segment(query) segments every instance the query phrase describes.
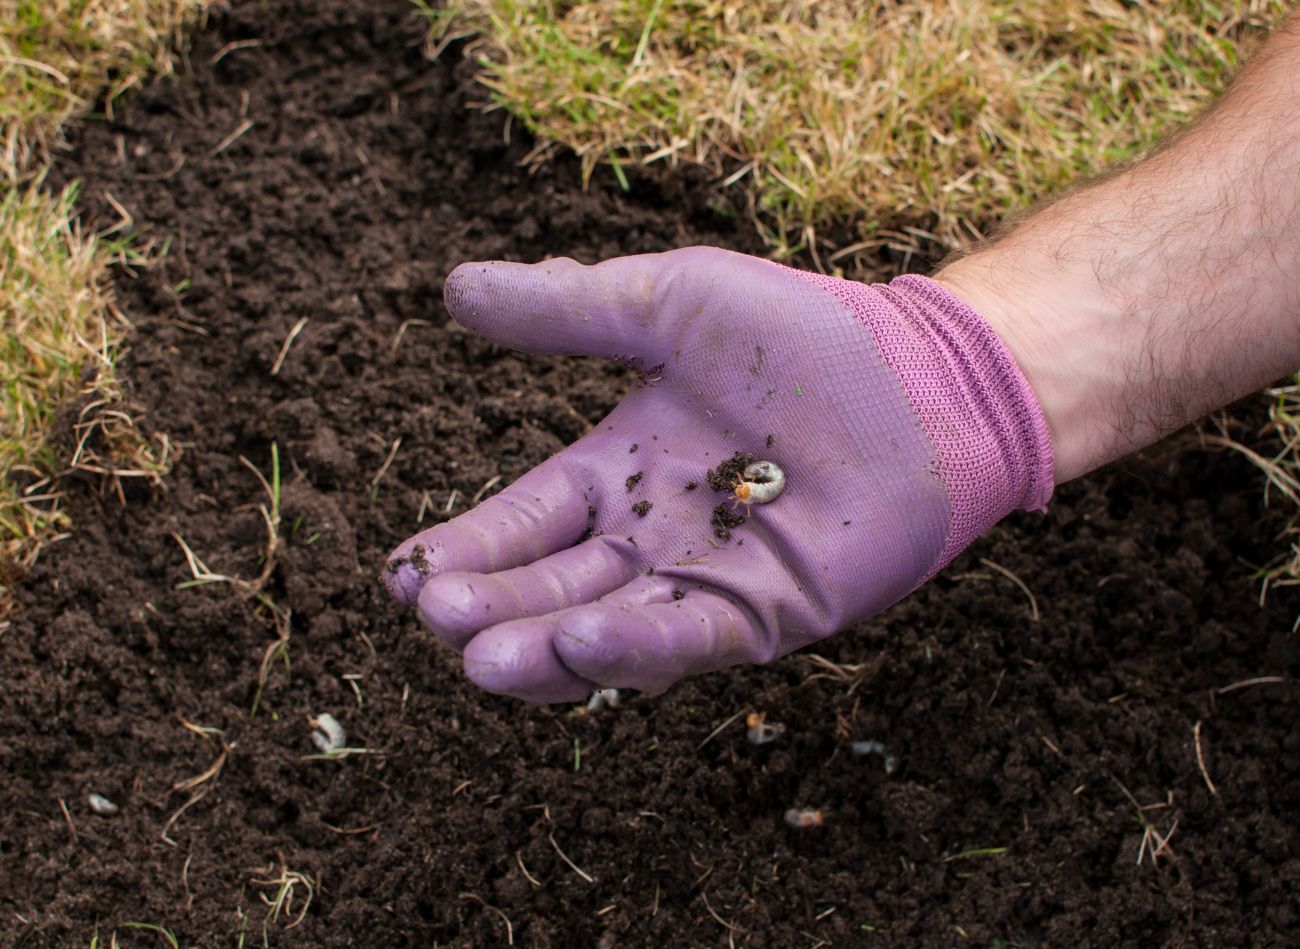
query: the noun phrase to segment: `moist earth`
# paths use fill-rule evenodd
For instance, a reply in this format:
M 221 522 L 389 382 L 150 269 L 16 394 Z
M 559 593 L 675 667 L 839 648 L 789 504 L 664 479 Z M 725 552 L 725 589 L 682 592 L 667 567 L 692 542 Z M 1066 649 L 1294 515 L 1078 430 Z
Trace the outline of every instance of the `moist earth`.
M 168 247 L 159 264 L 117 273 L 119 307 L 135 329 L 123 365 L 133 413 L 180 452 L 163 483 L 73 484 L 71 535 L 48 548 L 20 591 L 20 611 L 0 636 L 4 697 L 0 710 L 0 944 L 52 946 L 164 945 L 163 935 L 128 924 L 165 926 L 183 946 L 467 946 L 1230 945 L 1294 943 L 1300 930 L 1300 698 L 1294 596 L 1276 589 L 1261 608 L 1253 569 L 1283 549 L 1278 516 L 1264 507 L 1260 477 L 1237 453 L 1206 453 L 1187 435 L 1061 488 L 1047 516 L 1018 514 L 990 533 L 924 589 L 874 620 L 767 668 L 745 668 L 686 681 L 661 697 L 626 695 L 620 708 L 530 707 L 468 686 L 453 655 L 387 598 L 377 578 L 389 550 L 414 530 L 457 514 L 584 433 L 636 379 L 630 370 L 593 361 L 514 355 L 449 324 L 440 302 L 443 276 L 460 260 L 570 255 L 586 261 L 701 242 L 761 253 L 741 199 L 688 170 L 629 171 L 629 189 L 598 169 L 587 188 L 575 159 L 523 164 L 536 143 L 502 113 L 471 109 L 487 97 L 458 46 L 431 63 L 422 54 L 423 25 L 406 1 L 268 0 L 213 14 L 178 78 L 159 80 L 75 131 L 50 184 L 80 178 L 87 225 L 107 228 L 129 212 L 133 231 Z M 252 467 L 269 476 L 274 445 L 282 468 L 280 546 L 263 586 L 192 581 L 183 542 L 212 574 L 254 580 L 266 570 L 265 494 Z M 325 712 L 341 721 L 354 755 L 317 757 L 310 719 Z M 745 741 L 749 712 L 787 729 L 768 745 Z M 791 807 L 821 810 L 822 825 L 797 831 L 783 820 Z M 853 741 L 881 741 L 898 766 L 849 753 Z M 1252 440 L 1260 415 L 1247 409 L 1237 435 Z M 117 814 L 93 813 L 91 792 L 115 802 Z

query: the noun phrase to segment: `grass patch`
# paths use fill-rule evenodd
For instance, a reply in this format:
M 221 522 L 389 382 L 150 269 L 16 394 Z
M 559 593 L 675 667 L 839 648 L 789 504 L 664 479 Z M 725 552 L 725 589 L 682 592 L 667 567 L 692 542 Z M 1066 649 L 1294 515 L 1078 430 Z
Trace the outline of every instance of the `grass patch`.
M 71 469 L 118 478 L 131 475 L 157 477 L 167 465 L 167 442 L 148 442 L 121 404 L 121 388 L 115 369 L 126 324 L 112 307 L 107 275 L 114 264 L 140 264 L 143 253 L 130 249 L 127 220 L 103 234 L 86 233 L 77 222 L 75 186 L 55 195 L 41 188 L 49 146 L 65 122 L 101 96 L 106 108 L 149 75 L 169 72 L 182 29 L 199 15 L 210 0 L 0 0 L 0 380 L 0 594 L 0 621 L 11 606 L 10 584 L 68 521 L 59 508 L 58 478 Z M 71 439 L 52 442 L 58 410 L 77 399 Z
M 1230 435 L 1225 424 L 1220 425 L 1223 434 L 1208 439 L 1211 443 L 1239 451 L 1263 471 L 1267 479 L 1266 498 L 1281 496 L 1283 502 L 1293 511 L 1282 534 L 1285 550 L 1272 562 L 1260 568 L 1258 572 L 1262 582 L 1260 594 L 1262 603 L 1271 588 L 1300 585 L 1300 372 L 1287 384 L 1266 392 L 1271 400 L 1269 418 L 1276 448 L 1273 454 L 1266 455 L 1247 447 Z M 1300 615 L 1298 613 L 1292 630 L 1300 630 Z
M 183 29 L 211 0 L 0 0 L 0 117 L 5 129 L 0 167 L 11 176 L 42 163 L 45 144 L 70 116 L 85 111 L 92 99 L 102 93 L 108 105 L 147 76 L 169 73 L 173 65 L 172 49 L 178 44 Z
M 705 0 L 613 0 L 578 3 L 513 0 L 453 0 L 439 12 L 416 0 L 430 20 L 434 53 L 458 35 L 481 34 L 471 45 L 493 98 L 542 138 L 536 158 L 562 143 L 582 157 L 587 174 L 600 162 L 691 161 L 749 180 L 758 218 L 778 258 L 803 247 L 836 251 L 847 272 L 867 270 L 878 247 L 960 246 L 1007 212 L 1114 162 L 1135 156 L 1199 110 L 1222 87 L 1246 48 L 1283 15 L 1286 4 L 1269 0 L 1216 3 L 1049 0 L 901 0 L 885 3 Z M 852 224 L 854 247 L 817 248 L 815 232 L 829 224 Z

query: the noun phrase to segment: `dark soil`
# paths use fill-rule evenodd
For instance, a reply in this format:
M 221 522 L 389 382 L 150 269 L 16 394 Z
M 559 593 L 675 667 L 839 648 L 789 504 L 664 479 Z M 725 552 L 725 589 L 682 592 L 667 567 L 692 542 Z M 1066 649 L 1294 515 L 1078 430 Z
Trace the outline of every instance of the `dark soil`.
M 1261 609 L 1249 567 L 1280 549 L 1256 473 L 1238 457 L 1169 445 L 1062 489 L 1049 517 L 1017 516 L 988 535 L 918 596 L 801 657 L 689 681 L 658 700 L 631 696 L 617 711 L 527 707 L 468 687 L 454 657 L 388 600 L 376 578 L 390 549 L 416 527 L 458 511 L 495 475 L 503 485 L 585 431 L 634 379 L 627 369 L 578 360 L 526 358 L 484 343 L 445 321 L 441 279 L 461 259 L 569 254 L 588 260 L 703 241 L 759 252 L 758 238 L 700 176 L 633 177 L 630 193 L 600 172 L 586 193 L 575 161 L 520 168 L 532 143 L 502 117 L 466 109 L 484 96 L 456 51 L 428 64 L 407 0 L 238 2 L 196 39 L 188 77 L 158 83 L 77 134 L 58 176 L 82 179 L 89 222 L 116 222 L 109 196 L 130 211 L 141 234 L 171 242 L 162 265 L 117 282 L 122 309 L 137 329 L 124 365 L 141 418 L 183 450 L 161 489 L 125 482 L 125 502 L 90 481 L 73 492 L 74 535 L 50 548 L 27 580 L 16 622 L 0 634 L 0 944 L 100 946 L 163 946 L 163 936 L 127 923 L 164 925 L 185 946 L 493 946 L 529 946 L 1162 945 L 1283 945 L 1300 939 L 1300 655 L 1290 629 L 1297 603 L 1277 594 Z M 273 443 L 282 457 L 284 542 L 260 602 L 223 583 L 177 589 L 189 576 L 179 537 L 216 573 L 254 579 L 265 542 L 259 483 L 240 456 L 267 472 Z M 309 715 L 332 713 L 366 754 L 313 760 Z M 763 747 L 745 741 L 745 711 L 788 729 Z M 851 741 L 882 739 L 899 766 L 848 753 Z M 790 807 L 821 809 L 825 826 L 798 832 L 783 820 Z M 275 656 L 253 717 L 259 666 L 284 631 L 289 664 Z M 267 906 L 290 873 L 303 874 L 278 916 Z M 1011 570 L 1034 592 L 1039 616 L 1023 593 L 983 559 Z M 121 806 L 114 817 L 90 812 L 92 790 Z M 303 316 L 309 320 L 273 374 L 285 338 Z

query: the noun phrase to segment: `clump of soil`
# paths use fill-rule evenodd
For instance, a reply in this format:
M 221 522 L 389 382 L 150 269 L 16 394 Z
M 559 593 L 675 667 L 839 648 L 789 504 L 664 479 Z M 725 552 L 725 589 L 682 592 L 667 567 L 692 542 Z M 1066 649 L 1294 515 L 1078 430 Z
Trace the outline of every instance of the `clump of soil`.
M 643 500 L 632 505 L 632 511 L 640 517 L 645 517 L 653 507 L 653 503 L 647 500 Z
M 706 481 L 715 492 L 732 493 L 745 468 L 757 461 L 754 456 L 738 451 L 731 458 L 708 470 L 706 474 Z M 710 513 L 710 526 L 715 537 L 725 542 L 732 537 L 731 529 L 744 523 L 745 517 L 726 503 L 722 503 L 715 506 Z
M 745 468 L 759 460 L 755 456 L 737 451 L 731 458 L 708 470 L 706 474 L 706 481 L 715 492 L 731 493 Z
M 531 707 L 480 692 L 413 614 L 395 609 L 375 577 L 396 542 L 458 512 L 496 476 L 505 484 L 588 431 L 636 379 L 625 366 L 513 354 L 448 324 L 441 303 L 442 277 L 464 259 L 602 258 L 699 242 L 762 251 L 730 196 L 696 174 L 629 172 L 629 191 L 600 171 L 586 191 L 576 160 L 522 167 L 534 143 L 501 115 L 466 108 L 488 97 L 454 47 L 432 65 L 420 53 L 424 27 L 407 0 L 246 0 L 214 14 L 189 55 L 192 75 L 155 83 L 75 135 L 50 184 L 83 177 L 87 227 L 113 226 L 125 206 L 141 233 L 172 243 L 160 266 L 117 280 L 119 305 L 137 329 L 122 367 L 138 414 L 184 449 L 161 490 L 124 481 L 125 502 L 88 484 L 69 501 L 76 530 L 45 553 L 20 590 L 21 610 L 0 638 L 5 698 L 0 711 L 0 943 L 33 947 L 100 944 L 153 945 L 130 921 L 166 926 L 184 946 L 503 945 L 534 947 L 680 945 L 907 945 L 1096 944 L 1290 944 L 1300 923 L 1300 691 L 1294 591 L 1275 591 L 1261 610 L 1249 569 L 1278 550 L 1255 472 L 1242 458 L 1170 445 L 1062 488 L 1048 517 L 1017 516 L 992 531 L 927 587 L 881 616 L 770 667 L 727 669 L 605 711 Z M 257 577 L 265 542 L 258 483 L 239 457 L 264 466 L 275 444 L 285 462 L 283 543 L 259 600 L 227 584 L 192 585 L 179 537 L 217 574 Z M 333 714 L 361 754 L 314 759 L 309 719 Z M 775 743 L 751 746 L 736 711 L 760 707 L 789 728 Z M 900 762 L 893 774 L 847 752 L 857 739 L 884 740 Z M 782 820 L 790 808 L 821 811 L 825 827 L 800 833 Z M 296 883 L 292 918 L 267 908 L 288 879 Z M 1012 571 L 1035 596 L 1036 613 L 1021 590 L 980 558 Z M 304 315 L 309 320 L 272 374 L 288 334 Z M 114 801 L 118 814 L 97 815 L 90 794 Z
M 745 517 L 734 510 L 725 502 L 712 508 L 710 515 L 710 523 L 714 536 L 724 541 L 731 539 L 731 528 L 735 528 L 744 523 Z

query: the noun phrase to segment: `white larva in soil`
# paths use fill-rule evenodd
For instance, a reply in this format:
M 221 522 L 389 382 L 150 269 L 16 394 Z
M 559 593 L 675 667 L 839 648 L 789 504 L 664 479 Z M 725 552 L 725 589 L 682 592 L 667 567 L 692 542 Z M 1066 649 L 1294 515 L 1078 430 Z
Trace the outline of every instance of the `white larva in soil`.
M 621 702 L 619 690 L 615 688 L 607 688 L 593 692 L 586 706 L 588 711 L 598 711 L 605 708 L 616 709 L 620 707 Z
M 822 827 L 826 821 L 822 811 L 818 809 L 800 808 L 789 808 L 784 815 L 785 823 L 794 830 L 809 830 Z
M 851 753 L 856 756 L 877 755 L 881 758 L 885 774 L 893 774 L 897 767 L 897 759 L 887 748 L 883 742 L 872 740 L 853 742 L 850 746 Z
M 769 461 L 758 461 L 747 466 L 738 478 L 734 488 L 734 500 L 745 505 L 764 504 L 774 501 L 784 490 L 786 483 L 786 477 L 783 471 L 776 463 Z
M 346 746 L 346 734 L 342 725 L 331 715 L 327 713 L 322 714 L 308 720 L 314 729 L 310 736 L 312 742 L 322 754 L 330 754 L 336 752 Z
M 87 802 L 92 811 L 97 814 L 103 816 L 111 816 L 119 813 L 119 807 L 114 802 L 103 796 L 95 792 L 90 792 L 87 797 Z
M 773 742 L 786 731 L 786 727 L 782 724 L 766 721 L 764 712 L 753 712 L 748 715 L 746 720 L 747 730 L 747 740 L 752 744 L 761 745 Z

